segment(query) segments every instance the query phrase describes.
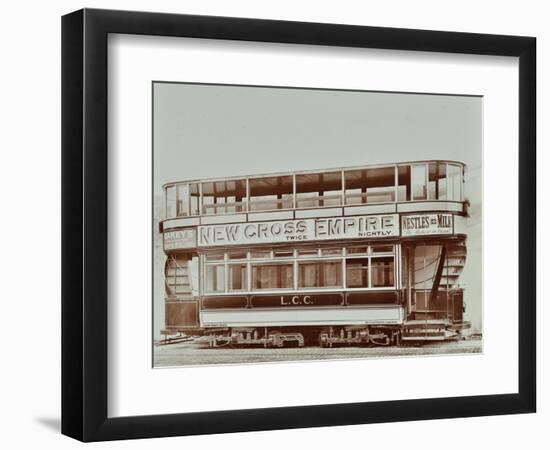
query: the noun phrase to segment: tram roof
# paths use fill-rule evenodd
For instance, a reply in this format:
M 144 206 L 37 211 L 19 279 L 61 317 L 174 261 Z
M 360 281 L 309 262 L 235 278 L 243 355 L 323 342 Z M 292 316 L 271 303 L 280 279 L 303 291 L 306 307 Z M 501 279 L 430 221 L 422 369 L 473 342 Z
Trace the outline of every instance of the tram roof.
M 440 163 L 455 164 L 465 168 L 466 164 L 462 162 L 454 160 L 418 160 L 375 164 L 367 165 L 361 165 L 337 167 L 320 169 L 314 169 L 279 172 L 242 175 L 238 175 L 227 177 L 217 177 L 197 179 L 190 179 L 167 182 L 161 187 L 165 188 L 174 185 L 186 183 L 195 183 L 252 179 L 268 177 L 286 176 L 295 175 L 329 173 L 343 171 L 367 169 L 381 169 L 390 167 L 432 163 Z

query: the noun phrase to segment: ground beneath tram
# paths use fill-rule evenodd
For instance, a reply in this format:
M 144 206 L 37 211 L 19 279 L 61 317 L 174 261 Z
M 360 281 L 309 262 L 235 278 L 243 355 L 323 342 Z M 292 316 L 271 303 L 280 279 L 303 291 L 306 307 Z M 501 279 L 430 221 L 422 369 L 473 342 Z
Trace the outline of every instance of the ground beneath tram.
M 154 367 L 162 367 L 213 364 L 235 364 L 269 362 L 327 360 L 332 359 L 379 358 L 391 358 L 405 356 L 467 354 L 482 353 L 482 340 L 478 338 L 458 341 L 428 343 L 421 345 L 397 347 L 380 346 L 376 347 L 347 347 L 323 348 L 316 346 L 307 346 L 300 348 L 257 348 L 253 347 L 241 348 L 222 347 L 224 348 L 208 348 L 206 338 L 202 337 L 183 342 L 156 345 L 154 349 Z

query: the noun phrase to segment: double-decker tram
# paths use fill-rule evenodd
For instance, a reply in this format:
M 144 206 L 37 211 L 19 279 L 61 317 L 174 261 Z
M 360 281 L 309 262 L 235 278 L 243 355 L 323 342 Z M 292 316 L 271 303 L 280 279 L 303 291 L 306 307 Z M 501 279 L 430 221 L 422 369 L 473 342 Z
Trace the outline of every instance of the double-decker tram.
M 420 161 L 381 165 L 177 182 L 165 184 L 165 218 L 159 223 L 165 255 L 165 333 L 207 334 L 211 346 L 234 345 L 255 345 L 267 347 L 314 344 L 328 347 L 339 345 L 399 345 L 407 341 L 456 340 L 470 324 L 463 320 L 464 300 L 459 278 L 466 261 L 466 221 L 468 204 L 463 195 L 464 164 L 453 161 Z

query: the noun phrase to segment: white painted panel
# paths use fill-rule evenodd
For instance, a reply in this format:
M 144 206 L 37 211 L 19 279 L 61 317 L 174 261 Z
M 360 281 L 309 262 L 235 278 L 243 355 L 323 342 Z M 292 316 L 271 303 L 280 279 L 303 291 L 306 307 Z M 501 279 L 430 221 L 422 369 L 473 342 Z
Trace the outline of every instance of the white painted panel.
M 186 218 L 168 219 L 163 222 L 163 229 L 166 230 L 182 227 L 195 226 L 199 224 L 199 217 L 190 217 Z
M 387 213 L 396 213 L 396 206 L 395 202 L 390 204 L 371 205 L 367 205 L 349 206 L 344 208 L 344 215 L 348 216 L 351 215 L 372 214 Z
M 399 216 L 395 214 L 387 214 L 385 215 L 371 215 L 346 217 L 308 218 L 286 221 L 252 222 L 245 224 L 234 223 L 205 225 L 200 226 L 198 230 L 198 247 L 204 247 L 223 245 L 239 245 L 266 244 L 284 242 L 311 241 L 319 241 L 339 239 L 374 238 L 382 238 L 399 236 Z
M 294 211 L 272 211 L 270 212 L 252 212 L 248 213 L 248 217 L 249 221 L 259 221 L 280 220 L 288 220 L 294 218 Z
M 310 218 L 321 217 L 342 216 L 342 208 L 321 208 L 319 209 L 296 210 L 295 213 L 296 218 Z
M 429 211 L 440 211 L 459 212 L 463 212 L 463 204 L 460 202 L 449 202 L 436 201 L 432 202 L 419 202 L 401 203 L 397 205 L 397 212 L 406 212 Z
M 454 215 L 454 234 L 467 234 L 467 218 L 463 216 Z
M 296 325 L 357 325 L 373 323 L 402 323 L 402 307 L 397 307 L 369 308 L 341 308 L 335 309 L 331 308 L 317 309 L 312 308 L 302 309 L 278 309 L 262 310 L 258 308 L 245 310 L 200 311 L 201 326 L 273 326 Z
M 205 216 L 201 217 L 201 224 L 214 224 L 231 223 L 235 223 L 246 222 L 246 214 L 233 214 L 229 215 L 221 215 Z

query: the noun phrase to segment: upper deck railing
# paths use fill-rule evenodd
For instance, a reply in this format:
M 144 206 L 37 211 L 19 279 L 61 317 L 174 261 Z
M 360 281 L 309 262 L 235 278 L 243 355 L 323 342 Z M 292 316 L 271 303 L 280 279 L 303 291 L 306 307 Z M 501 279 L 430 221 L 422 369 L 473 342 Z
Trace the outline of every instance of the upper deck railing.
M 261 211 L 270 211 L 370 204 L 423 201 L 463 201 L 463 187 L 464 163 L 452 161 L 420 161 L 385 165 L 369 166 L 301 172 L 297 172 L 169 183 L 165 185 L 165 218 L 227 214 Z

